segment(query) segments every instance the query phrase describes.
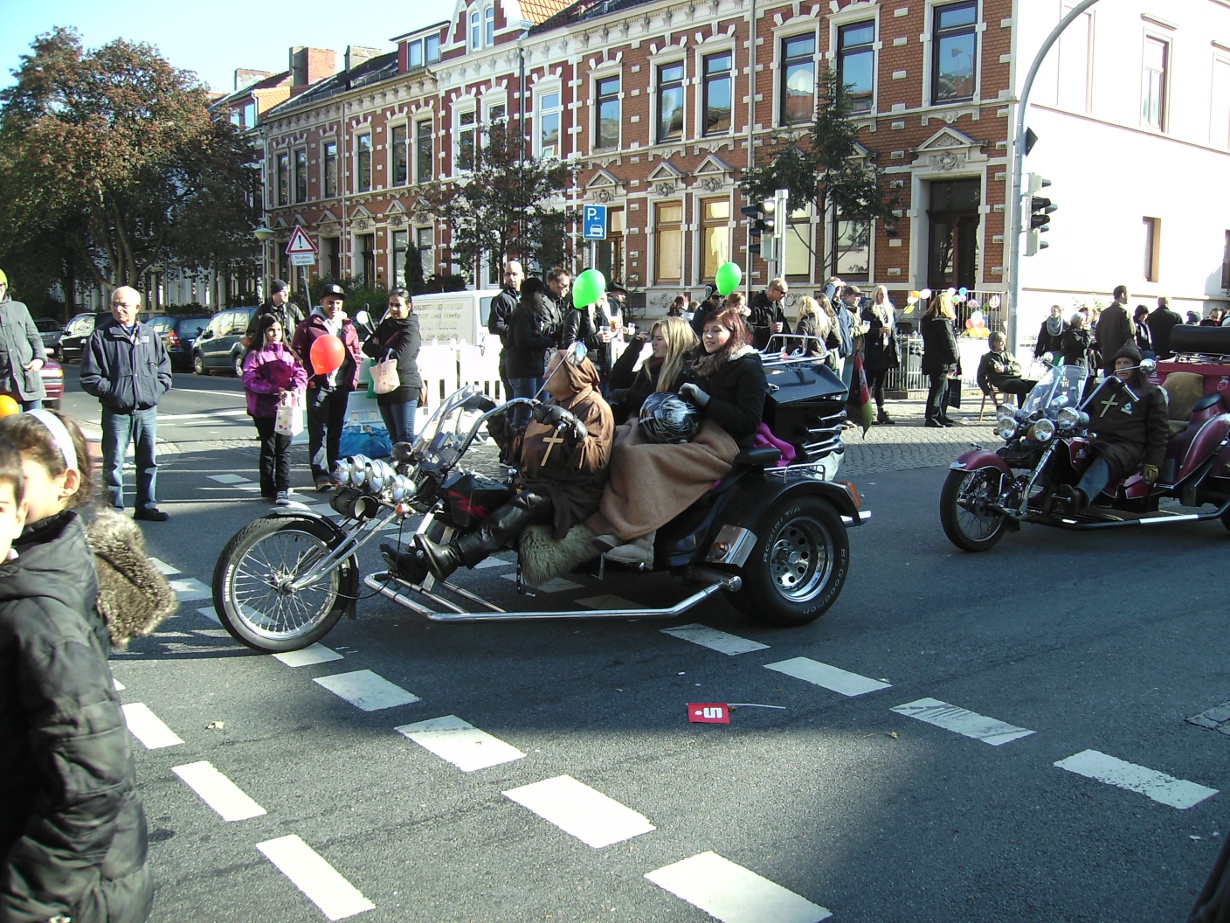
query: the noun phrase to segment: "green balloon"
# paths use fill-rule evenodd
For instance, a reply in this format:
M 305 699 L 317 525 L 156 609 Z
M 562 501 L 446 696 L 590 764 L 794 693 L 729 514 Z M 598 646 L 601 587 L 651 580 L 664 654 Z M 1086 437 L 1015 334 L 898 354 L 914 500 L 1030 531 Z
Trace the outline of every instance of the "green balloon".
M 573 305 L 578 309 L 598 302 L 606 289 L 606 279 L 600 271 L 595 269 L 587 269 L 576 278 L 573 288 Z
M 726 262 L 718 270 L 716 276 L 716 282 L 718 293 L 724 297 L 730 294 L 738 288 L 742 278 L 742 272 L 740 266 L 734 262 Z

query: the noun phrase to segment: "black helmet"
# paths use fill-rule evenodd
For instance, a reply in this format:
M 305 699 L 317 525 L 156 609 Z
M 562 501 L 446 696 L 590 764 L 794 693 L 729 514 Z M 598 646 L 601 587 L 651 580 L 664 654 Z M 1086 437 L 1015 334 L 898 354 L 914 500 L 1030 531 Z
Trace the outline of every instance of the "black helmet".
M 653 392 L 645 400 L 641 408 L 639 419 L 639 427 L 647 442 L 680 444 L 690 442 L 700 429 L 700 414 L 695 407 L 673 392 Z

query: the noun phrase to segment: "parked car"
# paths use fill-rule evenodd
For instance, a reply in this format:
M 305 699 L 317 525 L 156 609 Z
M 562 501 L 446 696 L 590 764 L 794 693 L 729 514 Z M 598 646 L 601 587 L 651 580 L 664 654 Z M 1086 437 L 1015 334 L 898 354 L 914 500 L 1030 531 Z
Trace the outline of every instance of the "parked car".
M 52 409 L 60 410 L 61 402 L 64 389 L 64 373 L 61 364 L 53 358 L 49 350 L 44 365 L 40 372 L 47 394 L 43 405 Z
M 185 316 L 157 315 L 150 319 L 149 324 L 159 333 L 174 369 L 188 370 L 193 368 L 193 347 L 198 337 L 211 321 L 211 316 Z
M 41 337 L 43 345 L 50 356 L 57 356 L 60 342 L 63 332 L 63 327 L 60 322 L 53 318 L 36 318 L 35 323 Z
M 93 332 L 96 326 L 113 317 L 108 311 L 79 314 L 73 317 L 65 327 L 59 345 L 60 360 L 64 362 L 76 361 L 81 359 L 84 343 Z M 143 322 L 150 320 L 150 313 L 144 311 L 138 313 L 138 319 Z
M 248 344 L 247 331 L 253 317 L 258 308 L 254 306 L 224 310 L 212 316 L 208 324 L 196 339 L 192 351 L 193 370 L 202 376 L 214 370 L 226 370 L 238 376 L 242 376 L 242 362 Z

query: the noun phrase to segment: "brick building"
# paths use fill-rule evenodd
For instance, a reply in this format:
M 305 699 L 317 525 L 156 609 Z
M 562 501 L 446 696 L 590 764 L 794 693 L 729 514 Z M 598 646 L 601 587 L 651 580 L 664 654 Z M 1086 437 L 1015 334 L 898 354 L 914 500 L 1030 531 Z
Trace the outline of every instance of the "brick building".
M 784 134 L 805 132 L 812 120 L 823 68 L 833 67 L 852 88 L 864 145 L 884 170 L 902 205 L 898 219 L 870 226 L 808 211 L 793 214 L 782 270 L 797 293 L 819 289 L 832 266 L 846 281 L 887 284 L 901 309 L 909 289 L 963 287 L 989 296 L 1006 290 L 1011 254 L 1004 245 L 1017 88 L 1041 40 L 1073 3 L 1062 0 L 836 0 L 782 4 L 739 0 L 535 0 L 478 0 L 458 7 L 457 18 L 398 37 L 396 52 L 346 63 L 341 72 L 265 113 L 268 224 L 279 233 L 272 250 L 280 255 L 295 224 L 305 227 L 320 246 L 318 274 L 362 276 L 378 287 L 398 282 L 408 247 L 421 249 L 427 271 L 450 272 L 447 226 L 414 219 L 418 183 L 460 174 L 491 122 L 502 118 L 525 136 L 528 154 L 559 157 L 571 165 L 573 180 L 558 205 L 606 204 L 610 231 L 595 256 L 604 272 L 643 292 L 653 314 L 681 291 L 698 292 L 727 258 L 742 261 L 747 239 L 738 180 Z M 1025 168 L 1054 172 L 1057 212 L 1052 249 L 1022 264 L 1021 337 L 1052 301 L 1090 299 L 1141 272 L 1138 255 L 1123 248 L 1150 232 L 1150 248 L 1185 247 L 1178 234 L 1186 210 L 1208 208 L 1221 190 L 1185 202 L 1134 203 L 1133 188 L 1114 187 L 1151 158 L 1175 158 L 1191 171 L 1181 182 L 1225 168 L 1230 118 L 1230 46 L 1209 37 L 1230 32 L 1230 9 L 1218 0 L 1173 0 L 1163 20 L 1132 0 L 1094 10 L 1046 61 L 1029 122 L 1044 140 Z M 1162 275 L 1165 256 L 1155 258 L 1153 286 L 1203 306 L 1224 296 L 1222 258 L 1230 233 L 1216 235 L 1216 268 L 1174 259 L 1184 272 Z M 1089 240 L 1098 238 L 1103 198 L 1156 221 L 1152 228 L 1137 215 L 1091 267 Z M 1106 156 L 1083 156 L 1063 139 L 1079 130 L 1107 145 Z M 494 255 L 477 284 L 494 283 L 500 255 Z M 752 282 L 761 287 L 771 268 L 757 258 Z M 1084 66 L 1084 95 L 1066 89 Z M 1160 104 L 1166 120 L 1143 121 Z M 1211 244 L 1203 239 L 1197 249 L 1206 263 Z M 1174 232 L 1162 242 L 1161 223 Z

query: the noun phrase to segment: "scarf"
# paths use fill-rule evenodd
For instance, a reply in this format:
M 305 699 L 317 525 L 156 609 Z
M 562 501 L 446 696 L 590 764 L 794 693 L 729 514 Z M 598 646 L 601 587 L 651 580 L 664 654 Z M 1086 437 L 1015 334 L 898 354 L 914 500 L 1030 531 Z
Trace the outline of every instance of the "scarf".
M 1064 322 L 1062 317 L 1048 317 L 1045 322 L 1046 329 L 1048 334 L 1053 337 L 1059 336 L 1063 333 Z

